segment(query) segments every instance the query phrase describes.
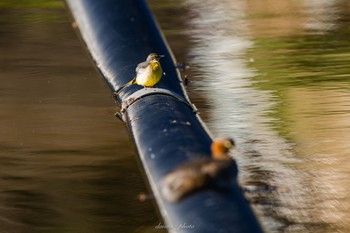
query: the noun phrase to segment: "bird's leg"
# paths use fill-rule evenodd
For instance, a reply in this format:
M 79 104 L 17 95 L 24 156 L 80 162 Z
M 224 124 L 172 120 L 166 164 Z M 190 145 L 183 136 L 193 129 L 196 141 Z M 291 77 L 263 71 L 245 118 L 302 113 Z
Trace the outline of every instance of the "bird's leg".
M 190 67 L 189 65 L 184 62 L 182 63 L 178 63 L 176 66 L 176 68 L 180 70 L 181 73 L 183 73 L 183 81 L 182 81 L 186 87 L 190 82 L 190 79 L 189 81 L 188 77 L 186 73 L 186 69 L 187 71 Z
M 112 97 L 117 104 L 117 99 L 118 95 L 115 91 L 112 95 Z

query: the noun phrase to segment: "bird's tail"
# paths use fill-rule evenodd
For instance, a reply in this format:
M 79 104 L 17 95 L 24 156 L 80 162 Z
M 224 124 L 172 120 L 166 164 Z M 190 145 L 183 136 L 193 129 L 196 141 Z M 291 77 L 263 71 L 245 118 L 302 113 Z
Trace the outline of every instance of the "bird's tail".
M 206 181 L 205 180 L 197 179 L 198 174 L 183 174 L 171 173 L 169 174 L 163 178 L 161 185 L 162 187 L 161 192 L 163 196 L 167 201 L 172 202 L 176 202 L 178 201 L 185 196 L 189 195 L 190 193 L 194 192 L 202 187 L 204 187 Z
M 136 77 L 135 75 L 134 79 L 133 79 L 120 87 L 120 88 L 115 91 L 115 95 L 119 95 L 119 94 L 124 88 L 133 84 L 136 83 Z

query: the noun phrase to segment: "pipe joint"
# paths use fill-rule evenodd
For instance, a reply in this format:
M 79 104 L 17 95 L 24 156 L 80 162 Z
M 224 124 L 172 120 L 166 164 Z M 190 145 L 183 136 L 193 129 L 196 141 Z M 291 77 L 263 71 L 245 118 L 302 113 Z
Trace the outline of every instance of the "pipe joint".
M 120 111 L 115 112 L 116 117 L 122 121 L 126 122 L 126 120 L 125 113 L 129 106 L 133 104 L 137 101 L 147 96 L 156 95 L 164 95 L 172 97 L 186 105 L 188 107 L 196 114 L 198 113 L 198 110 L 194 104 L 190 103 L 190 102 L 174 92 L 173 91 L 161 88 L 144 88 L 135 92 L 122 102 Z

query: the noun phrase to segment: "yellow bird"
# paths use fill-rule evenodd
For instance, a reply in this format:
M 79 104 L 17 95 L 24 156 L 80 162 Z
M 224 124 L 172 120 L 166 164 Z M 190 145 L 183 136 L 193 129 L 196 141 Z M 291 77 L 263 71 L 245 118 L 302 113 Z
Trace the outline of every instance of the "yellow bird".
M 161 78 L 163 73 L 161 65 L 159 61 L 165 55 L 159 55 L 155 53 L 151 53 L 144 62 L 138 64 L 136 68 L 136 74 L 134 78 L 130 81 L 119 88 L 115 93 L 115 95 L 117 95 L 126 87 L 130 85 L 135 84 L 145 87 L 152 87 L 159 82 Z
M 190 161 L 176 168 L 172 171 L 164 176 L 161 182 L 161 191 L 164 198 L 170 202 L 176 202 L 188 195 L 200 190 L 209 189 L 230 190 L 237 177 L 238 172 L 237 163 L 229 155 L 229 150 L 235 148 L 235 142 L 230 138 L 226 138 L 222 139 L 216 139 L 211 145 L 211 158 L 201 158 Z

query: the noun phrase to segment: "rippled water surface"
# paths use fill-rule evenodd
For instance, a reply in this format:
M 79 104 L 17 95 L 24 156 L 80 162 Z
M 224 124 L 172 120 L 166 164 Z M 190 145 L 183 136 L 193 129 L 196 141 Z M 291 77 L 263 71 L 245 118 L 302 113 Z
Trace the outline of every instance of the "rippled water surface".
M 70 233 L 146 232 L 159 223 L 154 207 L 151 202 L 141 203 L 137 200 L 138 193 L 147 191 L 139 171 L 134 151 L 125 127 L 114 116 L 114 104 L 108 87 L 92 66 L 80 42 L 72 28 L 69 16 L 62 1 L 10 1 L 0 1 L 0 151 L 0 232 L 5 233 L 72 232 Z
M 350 6 L 348 0 L 301 0 L 295 1 L 219 0 L 148 0 L 151 7 L 178 61 L 185 61 L 192 66 L 187 72 L 191 82 L 188 87 L 191 99 L 200 110 L 202 117 L 214 136 L 233 136 L 241 149 L 236 156 L 240 169 L 240 184 L 250 190 L 246 194 L 266 232 L 318 233 L 349 232 L 350 226 L 350 80 Z M 62 1 L 48 0 L 1 0 L 0 5 L 0 192 L 0 232 L 75 232 L 161 232 L 154 227 L 160 222 L 151 202 L 141 203 L 137 201 L 137 194 L 146 190 L 125 126 L 114 118 L 114 106 L 108 87 L 94 69 L 71 26 L 69 17 Z
M 236 139 L 240 148 L 240 153 L 236 155 L 240 168 L 240 183 L 250 189 L 246 194 L 266 232 L 317 232 L 322 233 L 349 232 L 350 226 L 350 81 L 350 6 L 348 0 L 318 1 L 302 0 L 298 1 L 212 0 L 205 1 L 193 0 L 183 0 L 181 4 L 170 1 L 149 1 L 178 60 L 187 62 L 192 65 L 188 74 L 192 82 L 188 88 L 191 98 L 200 110 L 205 121 L 215 136 L 230 135 Z

